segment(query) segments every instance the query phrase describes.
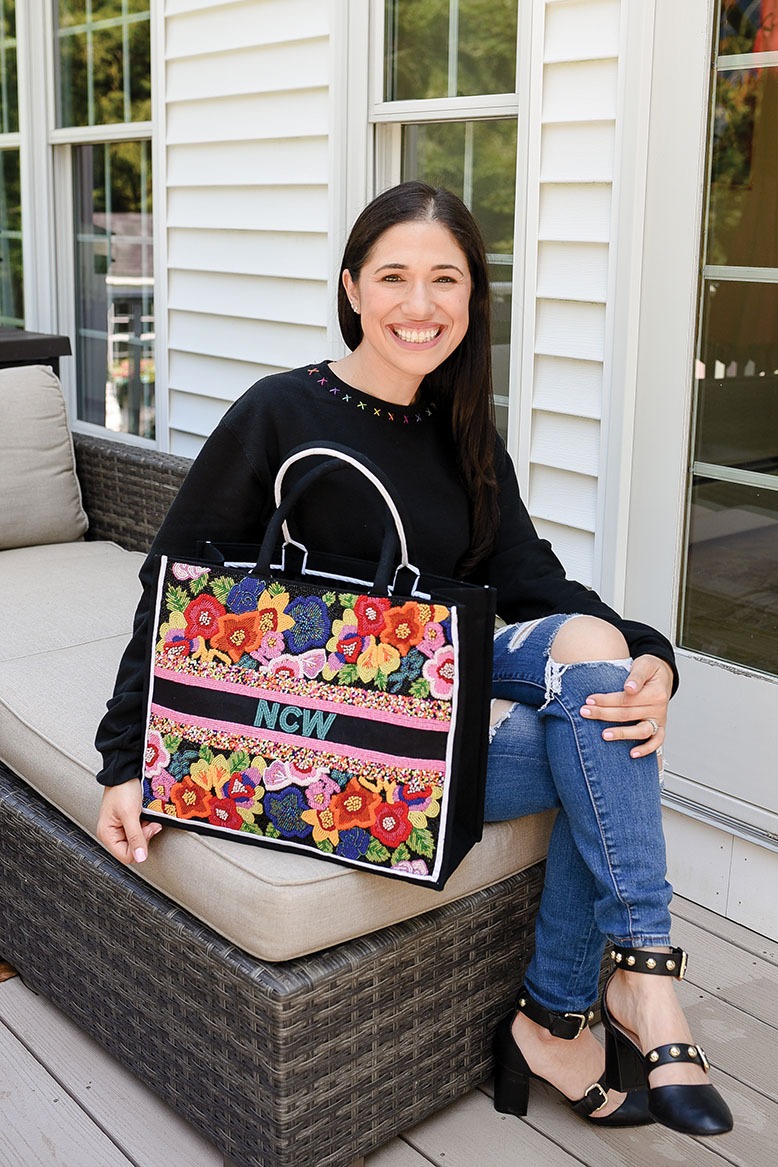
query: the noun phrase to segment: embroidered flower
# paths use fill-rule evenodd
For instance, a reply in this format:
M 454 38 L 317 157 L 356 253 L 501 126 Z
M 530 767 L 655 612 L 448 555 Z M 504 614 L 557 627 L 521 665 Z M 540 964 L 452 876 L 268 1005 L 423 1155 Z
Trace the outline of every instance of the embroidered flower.
M 144 772 L 146 777 L 152 778 L 161 772 L 170 762 L 170 754 L 164 744 L 162 737 L 158 731 L 150 728 L 147 739 L 144 754 Z
M 234 585 L 228 594 L 226 601 L 228 609 L 235 614 L 240 614 L 251 611 L 256 611 L 260 594 L 265 589 L 265 583 L 252 576 L 247 576 Z
M 260 626 L 258 613 L 254 611 L 237 614 L 226 613 L 218 620 L 218 630 L 211 638 L 211 646 L 227 653 L 233 662 L 237 663 L 244 654 L 251 653 L 259 644 L 263 636 Z
M 261 663 L 266 664 L 272 659 L 277 657 L 284 653 L 286 646 L 284 635 L 278 631 L 272 630 L 264 633 L 257 649 L 251 652 L 250 655 Z
M 182 582 L 196 579 L 204 575 L 209 574 L 210 570 L 208 567 L 178 563 L 173 563 L 171 570 L 175 578 Z
M 210 804 L 208 819 L 211 824 L 231 830 L 239 830 L 243 824 L 244 820 L 239 813 L 235 803 L 229 798 L 215 799 Z
M 406 872 L 421 875 L 429 875 L 429 870 L 427 864 L 423 859 L 416 859 L 414 860 L 404 860 L 394 865 L 394 870 Z
M 186 620 L 185 633 L 188 638 L 193 640 L 201 637 L 208 639 L 217 628 L 219 619 L 227 613 L 224 607 L 215 597 L 208 594 L 202 594 L 191 601 L 187 606 L 183 614 Z
M 151 776 L 146 775 L 151 798 L 160 800 L 163 804 L 170 802 L 170 792 L 176 780 L 167 770 L 163 769 Z
M 393 848 L 398 846 L 406 840 L 413 829 L 408 817 L 408 807 L 403 801 L 392 804 L 383 804 L 377 812 L 375 821 L 372 827 L 372 832 L 375 837 L 386 846 Z
M 418 605 L 415 601 L 409 601 L 398 608 L 389 608 L 384 614 L 385 626 L 380 633 L 380 641 L 394 645 L 404 657 L 410 648 L 418 644 L 423 637 L 423 626 L 419 618 Z
M 262 633 L 273 631 L 285 632 L 294 625 L 294 620 L 285 611 L 290 600 L 289 594 L 285 591 L 272 596 L 266 588 L 261 594 L 257 602 L 257 606 L 259 621 L 259 627 Z
M 176 809 L 177 817 L 185 819 L 202 818 L 208 817 L 213 799 L 211 793 L 187 776 L 180 782 L 174 784 L 170 792 L 170 801 Z
M 298 679 L 302 673 L 301 665 L 298 659 L 288 654 L 283 654 L 273 659 L 269 663 L 269 670 L 271 675 L 275 677 L 287 677 L 291 679 Z
M 449 699 L 452 693 L 455 676 L 455 661 L 453 648 L 449 645 L 437 650 L 432 658 L 425 663 L 422 671 L 424 678 L 430 683 L 430 692 L 433 697 L 441 699 Z
M 169 631 L 159 649 L 159 653 L 165 666 L 174 668 L 177 661 L 187 657 L 191 654 L 192 642 L 188 639 L 183 631 Z
M 229 761 L 224 755 L 218 754 L 209 761 L 201 758 L 193 762 L 189 770 L 189 776 L 192 781 L 205 790 L 214 791 L 219 798 L 225 797 L 225 790 L 231 776 Z
M 424 626 L 423 635 L 417 647 L 426 657 L 430 658 L 434 655 L 435 651 L 445 645 L 445 635 L 442 627 L 438 622 L 431 621 Z
M 304 821 L 311 824 L 313 828 L 313 838 L 316 843 L 327 841 L 336 846 L 339 840 L 339 832 L 335 824 L 332 811 L 327 807 L 321 810 L 309 809 L 302 812 L 301 817 Z
M 321 810 L 329 806 L 333 794 L 339 792 L 340 786 L 328 776 L 324 776 L 307 787 L 306 796 L 309 806 L 315 809 Z
M 397 669 L 400 663 L 400 653 L 393 645 L 378 643 L 373 635 L 366 638 L 364 650 L 357 659 L 357 670 L 360 680 L 364 683 L 370 683 L 375 679 L 379 672 L 385 676 Z
M 380 795 L 368 790 L 354 777 L 343 791 L 333 796 L 328 807 L 333 813 L 335 823 L 340 830 L 346 830 L 351 827 L 371 827 L 375 820 L 377 809 L 381 803 Z
M 362 636 L 377 635 L 385 625 L 384 614 L 391 606 L 391 601 L 383 597 L 363 596 L 358 597 L 354 606 L 354 612 L 356 616 L 358 630 Z
M 306 787 L 327 778 L 327 771 L 323 768 L 312 763 L 306 764 L 299 758 L 288 762 L 283 762 L 275 760 L 268 766 L 263 776 L 265 789 L 277 791 L 291 785 Z
M 267 816 L 282 836 L 287 838 L 292 837 L 304 838 L 311 834 L 312 828 L 311 824 L 305 821 L 302 816 L 304 811 L 310 809 L 306 805 L 302 791 L 295 786 L 282 791 L 269 791 L 266 797 L 264 808 Z
M 428 804 L 432 797 L 433 783 L 417 772 L 408 781 L 399 785 L 397 789 L 399 794 L 404 801 L 410 805 L 412 809 L 423 809 L 423 804 Z
M 224 797 L 232 800 L 239 807 L 258 812 L 261 806 L 261 802 L 264 792 L 260 784 L 263 775 L 256 769 L 250 768 L 242 772 L 231 774 L 224 787 Z
M 330 619 L 327 606 L 321 598 L 312 595 L 298 597 L 288 605 L 287 612 L 294 622 L 294 627 L 288 632 L 287 641 L 290 649 L 293 653 L 298 654 L 312 648 L 321 648 L 325 645 L 330 634 Z
M 365 856 L 371 841 L 371 836 L 365 829 L 354 827 L 341 832 L 336 849 L 337 854 L 350 859 L 357 859 Z

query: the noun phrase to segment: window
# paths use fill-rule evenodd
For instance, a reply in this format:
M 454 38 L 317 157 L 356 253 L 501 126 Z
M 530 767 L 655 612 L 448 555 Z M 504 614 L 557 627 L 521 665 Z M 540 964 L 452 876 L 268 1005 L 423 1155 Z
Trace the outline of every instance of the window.
M 20 151 L 17 79 L 17 50 L 15 0 L 3 0 L 0 16 L 0 326 L 24 327 L 21 203 Z
M 72 178 L 72 237 L 75 305 L 76 411 L 79 421 L 148 439 L 156 437 L 155 394 L 150 62 L 150 0 L 59 0 L 55 32 L 55 58 L 57 70 L 57 130 L 53 138 L 58 150 L 67 150 Z
M 383 100 L 374 105 L 379 186 L 414 178 L 451 189 L 460 196 L 473 213 L 484 235 L 492 280 L 494 384 L 498 427 L 505 436 L 508 415 L 517 143 L 516 55 L 518 8 L 516 0 L 387 0 L 384 6 Z

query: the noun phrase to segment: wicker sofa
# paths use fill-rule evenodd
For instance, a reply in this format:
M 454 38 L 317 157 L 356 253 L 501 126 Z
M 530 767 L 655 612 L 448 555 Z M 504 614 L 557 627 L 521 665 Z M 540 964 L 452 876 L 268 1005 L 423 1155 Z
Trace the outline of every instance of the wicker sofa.
M 0 955 L 206 1135 L 232 1164 L 249 1167 L 343 1167 L 457 1098 L 489 1075 L 491 1030 L 510 999 L 530 948 L 549 827 L 547 816 L 487 827 L 484 838 L 440 894 L 327 864 L 169 830 L 156 840 L 146 864 L 131 871 L 114 862 L 92 838 L 98 802 L 92 735 L 130 626 L 136 595 L 127 584 L 186 471 L 186 460 L 100 439 L 75 435 L 76 472 L 89 525 L 88 538 L 0 549 L 0 607 L 14 624 L 0 655 Z

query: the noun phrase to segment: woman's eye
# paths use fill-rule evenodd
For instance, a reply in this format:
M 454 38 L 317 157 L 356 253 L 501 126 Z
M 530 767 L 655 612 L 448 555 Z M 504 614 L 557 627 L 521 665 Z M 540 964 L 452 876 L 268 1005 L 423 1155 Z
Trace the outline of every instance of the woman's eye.
M 400 282 L 401 278 L 398 274 L 394 273 L 389 273 L 383 277 L 383 282 Z

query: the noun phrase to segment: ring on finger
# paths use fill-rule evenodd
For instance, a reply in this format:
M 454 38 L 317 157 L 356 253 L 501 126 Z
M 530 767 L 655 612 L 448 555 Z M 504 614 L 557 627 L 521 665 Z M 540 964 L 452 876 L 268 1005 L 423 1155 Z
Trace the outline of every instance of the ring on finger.
M 655 719 L 651 718 L 646 718 L 646 720 L 650 726 L 652 731 L 652 736 L 656 734 L 660 728 L 659 724 Z

